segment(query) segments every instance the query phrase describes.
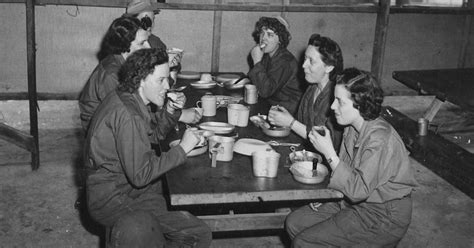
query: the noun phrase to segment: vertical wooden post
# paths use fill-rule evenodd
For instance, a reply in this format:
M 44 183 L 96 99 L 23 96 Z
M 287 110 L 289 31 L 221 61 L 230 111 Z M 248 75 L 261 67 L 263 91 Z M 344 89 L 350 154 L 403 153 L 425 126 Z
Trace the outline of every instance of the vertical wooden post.
M 282 0 L 282 6 L 285 7 L 289 5 L 290 4 L 290 0 Z M 288 21 L 287 18 L 287 13 L 286 11 L 282 11 L 280 15 L 286 20 Z
M 30 112 L 30 133 L 33 137 L 34 142 L 34 146 L 31 152 L 32 165 L 32 169 L 35 170 L 39 168 L 39 150 L 38 127 L 37 109 L 38 107 L 37 103 L 36 80 L 36 54 L 35 31 L 35 0 L 26 0 L 26 20 L 27 42 L 27 60 L 28 82 L 29 114 Z
M 371 71 L 376 78 L 380 81 L 382 77 L 384 57 L 386 40 L 389 20 L 390 4 L 390 0 L 379 0 L 379 6 L 377 16 L 375 31 L 374 44 L 373 49 L 372 60 Z
M 219 70 L 220 47 L 221 39 L 222 14 L 222 11 L 214 11 L 213 28 L 212 52 L 211 61 L 211 72 L 218 72 Z M 215 4 L 221 4 L 223 0 L 215 0 Z
M 470 37 L 472 25 L 472 15 L 468 14 L 465 17 L 463 30 L 462 39 L 462 43 L 459 56 L 458 59 L 458 63 L 457 67 L 459 68 L 463 68 L 465 67 L 465 63 L 467 48 L 469 45 L 470 41 Z M 474 0 L 468 0 L 467 2 L 467 6 L 465 6 L 469 9 L 472 9 Z

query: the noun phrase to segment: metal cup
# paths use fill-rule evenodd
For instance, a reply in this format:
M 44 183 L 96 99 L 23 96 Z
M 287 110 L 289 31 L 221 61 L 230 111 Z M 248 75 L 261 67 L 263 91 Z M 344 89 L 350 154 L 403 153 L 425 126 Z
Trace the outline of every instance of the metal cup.
M 418 135 L 421 136 L 426 136 L 428 132 L 428 128 L 429 122 L 427 119 L 423 118 L 419 118 L 418 121 Z

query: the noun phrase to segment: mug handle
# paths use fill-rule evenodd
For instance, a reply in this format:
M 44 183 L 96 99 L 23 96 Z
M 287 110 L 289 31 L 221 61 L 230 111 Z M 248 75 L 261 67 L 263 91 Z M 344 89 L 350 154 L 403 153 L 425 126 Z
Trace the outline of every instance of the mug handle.
M 198 101 L 197 100 L 196 105 L 198 108 L 202 108 L 202 102 L 203 101 Z M 199 106 L 200 104 L 201 106 Z

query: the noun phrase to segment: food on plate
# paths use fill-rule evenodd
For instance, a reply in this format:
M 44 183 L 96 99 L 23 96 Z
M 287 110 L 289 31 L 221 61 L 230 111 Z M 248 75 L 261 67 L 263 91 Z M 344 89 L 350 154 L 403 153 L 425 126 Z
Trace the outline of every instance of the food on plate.
M 270 129 L 272 126 L 268 123 L 266 115 L 262 115 L 258 114 L 259 115 L 251 116 L 250 119 L 257 127 Z

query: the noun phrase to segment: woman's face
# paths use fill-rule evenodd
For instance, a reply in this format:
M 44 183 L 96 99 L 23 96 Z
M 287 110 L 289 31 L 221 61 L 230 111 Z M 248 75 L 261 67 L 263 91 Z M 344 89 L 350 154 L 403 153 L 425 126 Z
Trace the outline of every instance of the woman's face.
M 136 39 L 132 41 L 130 45 L 130 50 L 129 54 L 130 54 L 138 50 L 146 48 L 151 48 L 149 42 L 148 44 L 149 32 L 146 31 L 142 29 L 138 29 L 135 38 Z
M 263 51 L 265 53 L 269 53 L 271 57 L 275 53 L 279 47 L 279 36 L 272 30 L 265 27 L 263 27 L 259 37 L 260 43 L 260 45 L 265 44 L 265 48 L 264 46 Z
M 360 114 L 359 110 L 355 108 L 352 100 L 350 92 L 342 85 L 335 85 L 335 98 L 331 106 L 332 111 L 333 109 L 338 124 L 345 126 L 346 125 L 352 125 L 355 127 L 359 126 L 358 124 L 363 122 L 363 119 Z
M 305 52 L 305 56 L 303 66 L 306 81 L 313 84 L 325 82 L 329 80 L 329 74 L 335 67 L 331 65 L 327 65 L 322 61 L 322 57 L 316 46 L 308 45 Z
M 155 66 L 153 73 L 148 75 L 145 79 L 142 80 L 140 86 L 139 93 L 146 105 L 151 102 L 159 107 L 163 107 L 166 97 L 166 93 L 169 88 L 169 83 L 168 79 L 169 75 L 169 67 L 167 63 Z

